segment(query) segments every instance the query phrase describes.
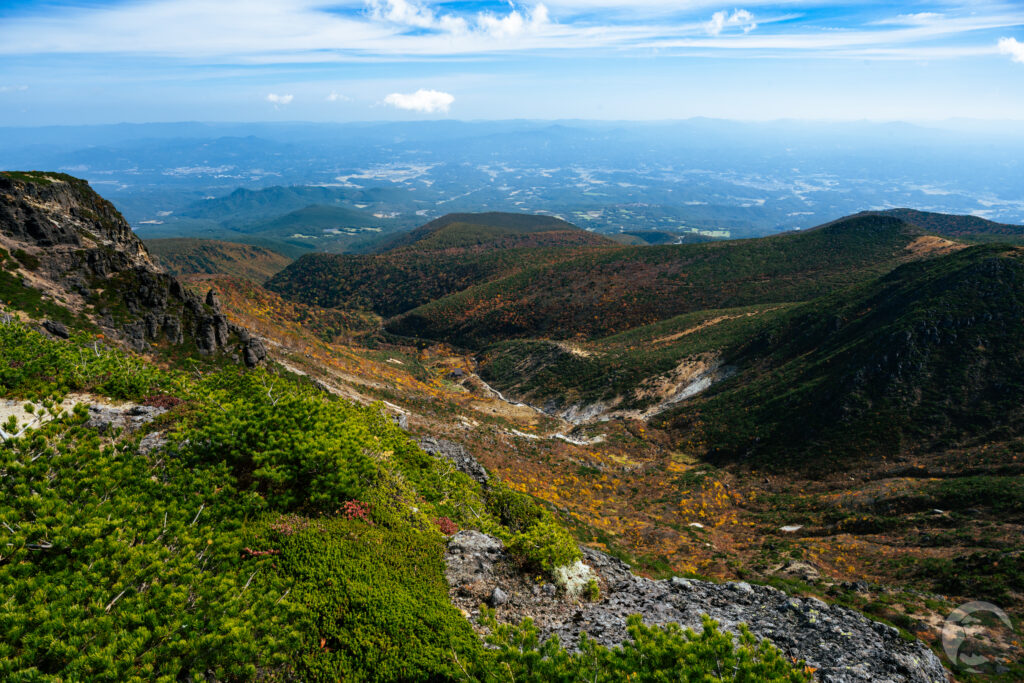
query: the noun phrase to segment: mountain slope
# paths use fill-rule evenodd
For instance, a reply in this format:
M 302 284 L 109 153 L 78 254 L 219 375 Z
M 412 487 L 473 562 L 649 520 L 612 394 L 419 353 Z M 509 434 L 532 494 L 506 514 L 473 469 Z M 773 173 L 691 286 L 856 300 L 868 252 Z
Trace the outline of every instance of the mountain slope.
M 151 254 L 172 274 L 177 276 L 203 274 L 236 276 L 262 283 L 288 265 L 291 259 L 268 249 L 251 245 L 229 242 L 188 238 L 146 239 L 145 244 Z
M 371 310 L 382 315 L 394 315 L 468 287 L 542 263 L 549 263 L 567 259 L 589 251 L 616 247 L 608 238 L 581 230 L 563 221 L 542 216 L 524 216 L 513 214 L 482 214 L 478 216 L 461 214 L 437 220 L 414 231 L 382 253 L 359 255 L 310 254 L 302 257 L 267 282 L 267 288 L 296 301 L 332 308 L 344 307 Z
M 423 305 L 389 322 L 388 329 L 398 334 L 448 341 L 476 349 L 506 338 L 535 337 L 567 338 L 604 336 L 689 312 L 770 303 L 807 300 L 888 271 L 903 261 L 929 255 L 931 249 L 918 250 L 924 231 L 893 217 L 862 215 L 830 223 L 813 230 L 758 239 L 690 245 L 637 247 L 594 251 L 571 260 L 534 266 L 514 274 Z M 940 240 L 939 250 L 957 247 Z
M 907 264 L 881 278 L 806 304 L 777 320 L 752 339 L 724 351 L 724 357 L 740 371 L 705 396 L 679 409 L 672 421 L 676 429 L 697 430 L 715 458 L 754 458 L 773 463 L 799 463 L 822 467 L 906 452 L 919 452 L 981 441 L 1003 440 L 1024 435 L 1024 324 L 1024 250 L 1004 245 L 979 246 L 931 260 Z
M 957 239 L 968 239 L 976 241 L 994 241 L 1019 243 L 1024 240 L 1024 226 L 998 223 L 975 216 L 937 213 L 902 208 L 878 212 L 878 214 L 893 217 L 919 227 L 930 234 Z

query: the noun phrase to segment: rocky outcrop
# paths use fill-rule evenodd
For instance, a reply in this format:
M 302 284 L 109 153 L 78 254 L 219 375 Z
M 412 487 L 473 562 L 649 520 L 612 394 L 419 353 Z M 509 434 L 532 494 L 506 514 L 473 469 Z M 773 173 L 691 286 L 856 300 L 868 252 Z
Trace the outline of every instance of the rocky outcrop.
M 0 175 L 0 232 L 14 239 L 40 248 L 69 247 L 76 249 L 99 249 L 106 253 L 94 255 L 94 267 L 102 269 L 101 260 L 117 265 L 118 270 L 128 267 L 142 266 L 152 270 L 158 270 L 145 247 L 113 205 L 94 192 L 86 181 L 65 174 L 32 172 Z
M 939 683 L 949 680 L 938 658 L 920 642 L 905 642 L 895 628 L 873 621 L 855 611 L 810 598 L 794 598 L 776 589 L 739 582 L 721 584 L 678 578 L 656 581 L 634 575 L 627 564 L 593 549 L 584 549 L 585 560 L 600 577 L 601 597 L 597 602 L 572 603 L 551 584 L 538 585 L 530 576 L 524 575 L 507 555 L 501 540 L 469 529 L 455 534 L 449 541 L 446 557 L 446 573 L 453 602 L 475 618 L 482 602 L 496 607 L 499 620 L 515 622 L 531 616 L 544 638 L 557 634 L 564 646 L 576 648 L 581 631 L 608 647 L 626 640 L 626 618 L 639 613 L 649 625 L 674 622 L 700 630 L 702 613 L 710 615 L 726 630 L 736 632 L 740 623 L 746 623 L 755 636 L 768 639 L 790 657 L 805 660 L 819 680 L 831 683 Z
M 235 355 L 251 367 L 263 362 L 267 354 L 263 342 L 240 327 L 230 324 L 220 308 L 220 301 L 212 290 L 203 298 L 186 289 L 176 278 L 162 271 L 115 207 L 94 192 L 86 182 L 62 173 L 0 173 L 0 246 L 8 252 L 22 254 L 24 286 L 34 288 L 76 312 L 85 316 L 136 351 L 148 351 L 153 344 L 190 345 L 206 354 L 225 352 Z M 67 328 L 52 320 L 43 325 L 54 336 L 67 336 Z
M 419 440 L 418 444 L 426 453 L 444 458 L 453 463 L 456 469 L 468 475 L 482 485 L 487 485 L 490 477 L 484 467 L 461 445 L 455 442 L 431 437 L 426 437 Z
M 161 407 L 133 404 L 117 405 L 105 403 L 93 403 L 88 405 L 88 419 L 85 426 L 94 428 L 102 434 L 118 430 L 133 432 L 152 421 L 167 410 Z

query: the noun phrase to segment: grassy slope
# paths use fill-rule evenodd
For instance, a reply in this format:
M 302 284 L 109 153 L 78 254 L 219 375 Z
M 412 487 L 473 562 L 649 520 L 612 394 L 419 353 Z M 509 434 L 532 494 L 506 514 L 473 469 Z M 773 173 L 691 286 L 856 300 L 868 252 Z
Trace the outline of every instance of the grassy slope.
M 438 681 L 492 679 L 490 672 L 515 669 L 519 681 L 578 680 L 579 665 L 553 647 L 540 652 L 517 631 L 507 634 L 509 648 L 487 649 L 449 599 L 442 556 L 451 527 L 470 526 L 501 536 L 533 576 L 578 559 L 576 544 L 542 507 L 492 480 L 486 489 L 422 450 L 376 406 L 359 406 L 334 398 L 303 379 L 264 370 L 164 371 L 130 356 L 96 346 L 91 338 L 54 341 L 15 323 L 0 323 L 0 395 L 53 409 L 54 421 L 17 439 L 3 435 L 0 450 L 0 516 L 8 532 L 0 576 L 7 593 L 0 609 L 0 676 L 6 680 L 295 680 Z M 720 641 L 714 646 L 655 631 L 628 662 L 600 649 L 588 654 L 608 681 L 662 667 L 674 672 L 708 676 L 735 646 L 709 629 L 704 635 Z M 83 404 L 68 415 L 55 407 L 68 390 L 167 406 L 171 410 L 134 434 L 95 429 Z M 809 681 L 773 648 L 761 647 L 746 667 L 763 675 L 762 659 L 776 675 L 770 680 Z M 676 648 L 674 657 L 654 659 L 651 644 Z M 150 434 L 151 451 L 141 448 L 142 433 Z
M 759 304 L 806 300 L 888 271 L 910 255 L 904 249 L 921 231 L 892 217 L 858 216 L 809 231 L 758 239 L 691 245 L 624 248 L 591 252 L 571 260 L 531 267 L 511 276 L 480 285 L 424 305 L 388 323 L 389 330 L 399 334 L 448 341 L 477 349 L 507 338 L 536 337 L 601 337 L 689 312 Z
M 932 260 L 907 264 L 883 277 L 809 303 L 786 314 L 749 341 L 726 350 L 726 356 L 743 371 L 705 397 L 679 409 L 672 422 L 678 430 L 698 430 L 715 458 L 756 457 L 773 462 L 830 467 L 844 461 L 986 440 L 999 440 L 1020 434 L 1024 424 L 1019 408 L 1024 398 L 1024 258 L 1019 250 L 1005 245 L 976 247 Z
M 292 259 L 268 249 L 251 245 L 213 240 L 205 240 L 189 238 L 146 240 L 146 246 L 173 275 L 219 274 L 240 277 L 262 283 L 288 265 Z

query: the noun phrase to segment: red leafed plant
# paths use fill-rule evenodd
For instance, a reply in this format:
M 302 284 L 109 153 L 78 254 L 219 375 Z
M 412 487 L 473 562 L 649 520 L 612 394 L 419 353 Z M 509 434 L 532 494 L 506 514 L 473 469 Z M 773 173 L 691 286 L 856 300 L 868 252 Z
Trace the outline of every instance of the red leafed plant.
M 165 394 L 154 394 L 145 398 L 142 403 L 147 406 L 166 409 L 170 409 L 184 402 L 183 400 L 177 397 Z
M 353 520 L 357 519 L 372 525 L 373 523 L 369 516 L 370 512 L 370 505 L 356 500 L 351 500 L 344 503 L 343 507 L 338 512 L 348 520 Z
M 453 535 L 459 531 L 457 524 L 447 517 L 440 517 L 434 521 L 441 532 L 446 535 Z

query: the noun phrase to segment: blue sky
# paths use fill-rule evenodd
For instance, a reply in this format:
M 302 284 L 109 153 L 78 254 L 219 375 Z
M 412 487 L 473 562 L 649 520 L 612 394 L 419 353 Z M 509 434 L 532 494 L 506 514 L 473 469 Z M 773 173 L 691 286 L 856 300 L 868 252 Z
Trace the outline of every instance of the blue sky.
M 737 5 L 707 0 L 549 0 L 545 2 L 430 2 L 426 0 L 41 0 L 4 0 L 0 6 L 0 125 L 19 125 L 167 121 L 317 121 L 534 118 L 669 119 L 699 116 L 752 120 L 785 118 L 930 121 L 957 118 L 1024 120 L 1024 1 L 836 2 L 737 0 Z

